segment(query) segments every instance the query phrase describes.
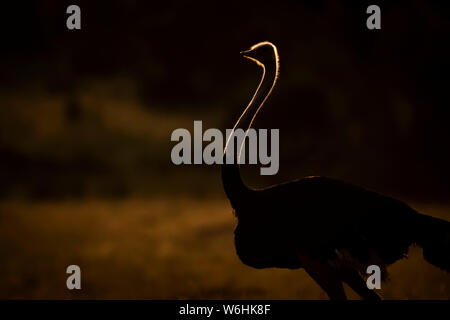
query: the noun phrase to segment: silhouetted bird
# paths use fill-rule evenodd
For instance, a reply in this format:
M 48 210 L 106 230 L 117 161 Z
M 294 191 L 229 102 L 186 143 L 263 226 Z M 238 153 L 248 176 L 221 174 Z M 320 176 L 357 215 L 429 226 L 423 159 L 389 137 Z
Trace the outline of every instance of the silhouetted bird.
M 242 181 L 235 151 L 234 164 L 225 164 L 228 142 L 223 155 L 222 179 L 225 192 L 233 208 L 238 221 L 235 231 L 235 245 L 237 254 L 244 264 L 257 268 L 266 268 L 273 267 L 294 269 L 303 267 L 310 276 L 318 283 L 331 299 L 346 299 L 343 287 L 344 281 L 364 299 L 379 299 L 378 295 L 368 288 L 363 278 L 369 265 L 377 265 L 381 268 L 382 278 L 386 278 L 386 266 L 393 263 L 407 254 L 409 245 L 416 243 L 422 247 L 424 258 L 429 262 L 445 271 L 450 271 L 450 222 L 420 214 L 402 202 L 341 181 L 323 177 L 310 177 L 258 190 L 248 188 Z M 277 49 L 272 43 L 262 42 L 241 53 L 245 57 L 254 61 L 263 69 L 262 79 L 254 96 L 233 128 L 250 129 L 254 118 L 271 92 L 277 79 L 279 66 Z

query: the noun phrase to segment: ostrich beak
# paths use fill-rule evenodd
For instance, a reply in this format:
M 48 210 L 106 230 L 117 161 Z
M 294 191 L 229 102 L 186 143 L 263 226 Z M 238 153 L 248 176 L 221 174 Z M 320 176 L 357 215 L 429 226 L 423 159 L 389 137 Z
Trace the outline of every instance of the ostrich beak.
M 246 51 L 241 51 L 240 54 L 241 56 L 249 58 L 252 51 L 253 50 L 244 50 Z

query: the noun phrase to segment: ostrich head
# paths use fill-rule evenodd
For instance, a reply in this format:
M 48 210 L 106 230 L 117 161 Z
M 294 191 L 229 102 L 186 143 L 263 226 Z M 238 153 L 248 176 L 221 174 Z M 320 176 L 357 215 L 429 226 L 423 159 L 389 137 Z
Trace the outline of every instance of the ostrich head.
M 278 64 L 278 54 L 277 49 L 272 43 L 265 41 L 267 42 L 261 42 L 252 46 L 249 50 L 241 51 L 241 55 L 246 58 L 256 62 L 259 65 L 263 65 Z

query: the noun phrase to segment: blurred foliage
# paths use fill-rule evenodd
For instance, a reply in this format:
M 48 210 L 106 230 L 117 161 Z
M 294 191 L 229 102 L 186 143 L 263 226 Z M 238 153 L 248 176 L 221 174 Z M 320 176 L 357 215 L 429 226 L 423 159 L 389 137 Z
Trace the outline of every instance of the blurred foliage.
M 379 2 L 382 12 L 382 31 L 368 31 L 365 26 L 367 2 L 305 1 L 214 3 L 209 2 L 167 1 L 156 3 L 145 1 L 77 1 L 82 11 L 82 30 L 69 32 L 65 25 L 67 1 L 31 1 L 24 5 L 8 1 L 2 9 L 5 13 L 0 22 L 2 41 L 0 55 L 0 163 L 1 195 L 46 198 L 76 197 L 90 195 L 117 196 L 177 193 L 203 194 L 222 192 L 217 166 L 174 166 L 170 161 L 170 133 L 181 126 L 192 130 L 193 120 L 204 120 L 204 127 L 230 128 L 249 99 L 259 80 L 260 70 L 254 65 L 241 59 L 238 53 L 258 41 L 270 40 L 278 46 L 281 58 L 281 76 L 277 87 L 255 123 L 255 127 L 280 128 L 281 150 L 280 173 L 272 177 L 259 177 L 256 168 L 243 168 L 246 179 L 251 185 L 266 185 L 306 175 L 325 175 L 339 178 L 387 193 L 426 198 L 447 198 L 450 190 L 449 105 L 445 76 L 449 70 L 449 11 L 442 2 L 414 1 Z

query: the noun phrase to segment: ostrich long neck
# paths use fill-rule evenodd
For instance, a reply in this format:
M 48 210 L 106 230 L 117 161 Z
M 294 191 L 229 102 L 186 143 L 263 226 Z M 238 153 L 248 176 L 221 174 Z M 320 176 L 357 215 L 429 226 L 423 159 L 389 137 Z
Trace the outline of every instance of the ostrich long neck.
M 251 190 L 245 186 L 245 185 L 241 178 L 238 161 L 237 160 L 242 146 L 235 146 L 234 155 L 234 164 L 226 164 L 226 152 L 228 151 L 229 143 L 233 136 L 236 129 L 242 129 L 246 131 L 251 128 L 251 126 L 258 112 L 271 92 L 276 82 L 278 71 L 278 62 L 276 58 L 269 64 L 265 66 L 257 62 L 263 69 L 262 79 L 251 101 L 238 120 L 233 128 L 233 132 L 228 139 L 223 156 L 222 173 L 222 180 L 225 192 L 234 208 L 235 205 L 239 200 L 245 198 L 246 194 Z

